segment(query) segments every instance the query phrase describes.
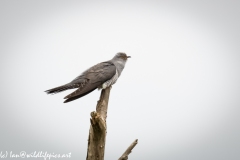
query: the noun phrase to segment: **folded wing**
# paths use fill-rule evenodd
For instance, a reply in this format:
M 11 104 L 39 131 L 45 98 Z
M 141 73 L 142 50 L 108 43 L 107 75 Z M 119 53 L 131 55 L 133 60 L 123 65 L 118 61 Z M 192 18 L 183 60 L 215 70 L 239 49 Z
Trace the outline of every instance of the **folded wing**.
M 105 82 L 112 78 L 116 73 L 116 69 L 115 65 L 111 62 L 102 62 L 90 68 L 77 77 L 72 81 L 69 84 L 73 85 L 71 86 L 77 85 L 78 89 L 73 92 L 65 97 L 64 99 L 67 99 L 63 102 L 66 103 L 82 97 L 86 95 L 94 90 L 100 86 Z

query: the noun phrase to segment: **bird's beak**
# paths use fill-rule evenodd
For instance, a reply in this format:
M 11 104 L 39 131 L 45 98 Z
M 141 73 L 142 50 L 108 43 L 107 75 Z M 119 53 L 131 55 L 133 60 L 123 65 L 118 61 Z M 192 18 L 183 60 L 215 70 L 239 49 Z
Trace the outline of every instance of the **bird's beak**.
M 127 58 L 131 58 L 131 56 L 127 56 Z

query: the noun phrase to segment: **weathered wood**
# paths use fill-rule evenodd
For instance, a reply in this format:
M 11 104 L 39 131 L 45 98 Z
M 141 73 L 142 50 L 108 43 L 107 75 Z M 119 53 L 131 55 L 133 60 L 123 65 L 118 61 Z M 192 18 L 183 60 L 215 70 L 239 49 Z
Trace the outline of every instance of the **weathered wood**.
M 131 152 L 133 148 L 137 145 L 138 141 L 138 139 L 136 139 L 127 149 L 123 154 L 118 160 L 128 160 L 128 156 Z
M 109 98 L 111 87 L 109 87 L 101 91 L 101 95 L 96 107 L 96 113 L 95 111 L 91 112 L 91 116 L 90 123 L 91 123 L 89 132 L 88 145 L 87 155 L 86 160 L 104 160 L 105 142 L 106 138 L 107 128 L 106 122 L 108 105 Z

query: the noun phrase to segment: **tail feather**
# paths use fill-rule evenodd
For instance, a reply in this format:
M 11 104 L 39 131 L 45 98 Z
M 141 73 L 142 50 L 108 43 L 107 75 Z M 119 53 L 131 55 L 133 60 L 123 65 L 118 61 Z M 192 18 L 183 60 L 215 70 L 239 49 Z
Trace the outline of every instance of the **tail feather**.
M 101 82 L 93 83 L 91 83 L 88 79 L 82 88 L 79 88 L 70 94 L 63 98 L 66 99 L 64 102 L 65 103 L 75 100 L 84 96 L 88 94 L 93 91 L 101 85 Z
M 55 94 L 66 90 L 76 88 L 74 86 L 69 84 L 66 84 L 64 85 L 50 89 L 45 91 L 47 94 Z
M 75 100 L 84 96 L 90 93 L 96 89 L 97 88 L 94 88 L 82 94 L 75 96 L 67 98 L 66 97 L 63 99 L 67 99 L 63 102 L 65 103 Z M 71 94 L 70 93 L 70 95 L 71 95 Z

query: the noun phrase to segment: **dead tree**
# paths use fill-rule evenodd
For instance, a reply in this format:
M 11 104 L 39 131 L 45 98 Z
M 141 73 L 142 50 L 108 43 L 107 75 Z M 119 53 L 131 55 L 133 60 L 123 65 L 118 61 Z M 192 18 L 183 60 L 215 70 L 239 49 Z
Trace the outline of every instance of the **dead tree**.
M 88 144 L 87 155 L 86 160 L 104 160 L 105 143 L 106 139 L 107 127 L 106 123 L 108 104 L 111 87 L 106 87 L 108 88 L 104 89 L 101 91 L 101 95 L 96 107 L 96 111 L 91 112 L 90 125 L 89 133 Z M 127 158 L 127 155 L 130 154 L 130 153 L 132 149 L 137 143 L 131 148 L 130 152 L 128 152 L 126 151 L 123 156 L 122 155 L 119 159 L 124 156 L 125 157 Z M 129 149 L 128 147 L 127 151 Z

